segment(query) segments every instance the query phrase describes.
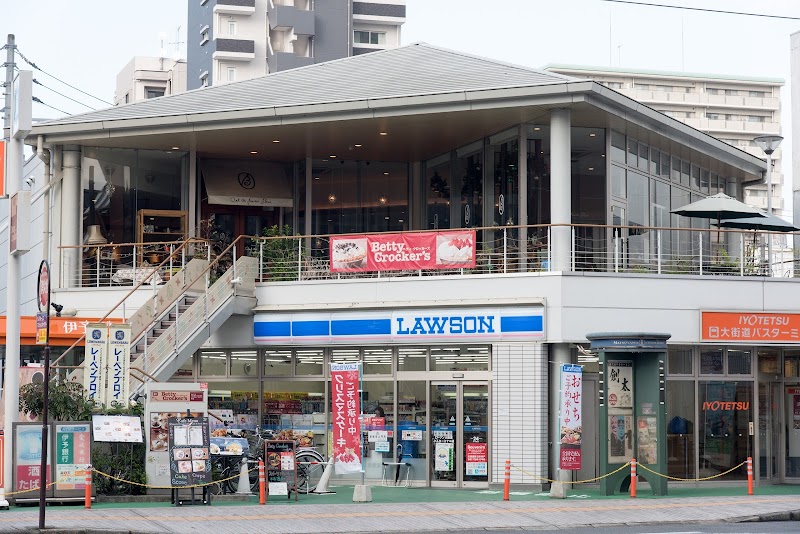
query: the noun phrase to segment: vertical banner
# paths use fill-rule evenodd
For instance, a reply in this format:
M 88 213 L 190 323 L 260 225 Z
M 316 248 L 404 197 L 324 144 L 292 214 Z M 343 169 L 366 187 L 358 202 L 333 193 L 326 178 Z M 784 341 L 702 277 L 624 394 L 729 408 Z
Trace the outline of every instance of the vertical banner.
M 108 380 L 106 394 L 106 407 L 112 407 L 116 403 L 126 406 L 129 393 L 130 369 L 130 351 L 131 329 L 129 324 L 111 325 L 108 346 Z
M 358 473 L 362 471 L 360 415 L 361 411 L 359 393 L 360 369 L 360 363 L 349 363 L 345 364 L 331 364 L 332 398 L 332 415 L 333 427 L 332 431 L 333 445 L 333 452 L 335 460 L 335 474 L 343 474 Z
M 581 410 L 582 400 L 582 367 L 578 365 L 564 364 L 561 370 L 560 406 L 559 415 L 560 437 L 560 469 L 569 470 L 580 470 L 581 464 L 582 414 Z
M 84 386 L 90 399 L 94 401 L 96 405 L 102 404 L 105 400 L 104 389 L 105 371 L 108 348 L 108 328 L 106 324 L 102 323 L 90 323 L 85 326 L 85 342 L 84 379 Z

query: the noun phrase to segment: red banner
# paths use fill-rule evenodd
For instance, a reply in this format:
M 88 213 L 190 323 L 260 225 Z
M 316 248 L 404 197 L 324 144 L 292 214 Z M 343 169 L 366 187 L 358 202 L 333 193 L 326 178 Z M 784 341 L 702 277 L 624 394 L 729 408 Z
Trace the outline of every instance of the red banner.
M 360 379 L 360 364 L 354 363 L 346 364 L 331 364 L 332 400 L 332 432 L 334 461 L 336 474 L 360 473 L 362 469 L 361 444 L 359 383 Z
M 330 243 L 331 272 L 347 272 L 469 268 L 475 266 L 475 257 L 476 234 L 474 230 L 393 234 L 381 234 L 362 236 L 331 236 Z

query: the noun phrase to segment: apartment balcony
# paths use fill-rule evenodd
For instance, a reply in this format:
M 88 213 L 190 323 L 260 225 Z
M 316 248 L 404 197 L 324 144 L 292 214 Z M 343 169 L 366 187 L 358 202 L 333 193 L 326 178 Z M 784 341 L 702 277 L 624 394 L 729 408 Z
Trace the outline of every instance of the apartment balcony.
M 212 57 L 216 60 L 241 61 L 249 61 L 255 58 L 254 44 L 254 40 L 226 39 L 219 38 L 215 40 L 216 49 Z
M 313 11 L 302 9 L 294 5 L 288 5 L 269 2 L 267 13 L 270 30 L 279 30 L 284 31 L 292 29 L 296 35 L 315 35 L 315 15 Z
M 738 96 L 714 95 L 703 93 L 670 92 L 633 89 L 625 89 L 618 90 L 623 94 L 646 104 L 663 104 L 684 105 L 694 107 L 706 107 L 740 109 L 745 109 L 757 111 L 778 111 L 780 107 L 780 99 L 770 97 L 766 98 Z
M 268 57 L 267 60 L 269 72 L 276 72 L 310 65 L 314 63 L 314 57 L 299 56 L 292 52 L 273 51 Z
M 217 4 L 214 6 L 213 11 L 216 14 L 231 15 L 241 15 L 248 16 L 255 13 L 255 0 L 217 0 Z
M 732 132 L 752 136 L 771 134 L 779 135 L 781 131 L 780 124 L 768 122 L 761 123 L 757 122 L 736 121 L 716 120 L 704 118 L 687 118 L 681 120 L 688 125 L 700 130 L 711 134 L 723 132 Z

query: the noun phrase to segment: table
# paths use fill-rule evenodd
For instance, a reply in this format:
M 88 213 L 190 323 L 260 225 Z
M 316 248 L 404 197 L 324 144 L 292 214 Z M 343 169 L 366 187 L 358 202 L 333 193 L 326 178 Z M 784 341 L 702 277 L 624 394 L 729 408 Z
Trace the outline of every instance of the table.
M 410 487 L 410 480 L 411 463 L 399 461 L 401 462 L 382 462 L 383 467 L 382 484 L 384 486 L 397 486 L 400 479 L 400 472 L 402 467 L 406 466 L 406 474 L 404 483 L 404 487 Z M 391 467 L 395 467 L 395 471 L 394 482 L 391 478 Z M 387 469 L 389 471 L 389 475 L 387 478 Z

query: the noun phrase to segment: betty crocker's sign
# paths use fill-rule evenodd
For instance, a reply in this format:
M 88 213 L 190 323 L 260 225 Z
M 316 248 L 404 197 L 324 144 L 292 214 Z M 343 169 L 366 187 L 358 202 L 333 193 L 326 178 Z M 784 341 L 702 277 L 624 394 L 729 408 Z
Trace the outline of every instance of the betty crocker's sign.
M 476 234 L 474 230 L 414 233 L 369 235 L 363 236 L 341 236 L 331 237 L 330 244 L 331 272 L 391 271 L 396 270 L 440 269 L 470 268 L 475 266 L 475 250 Z

